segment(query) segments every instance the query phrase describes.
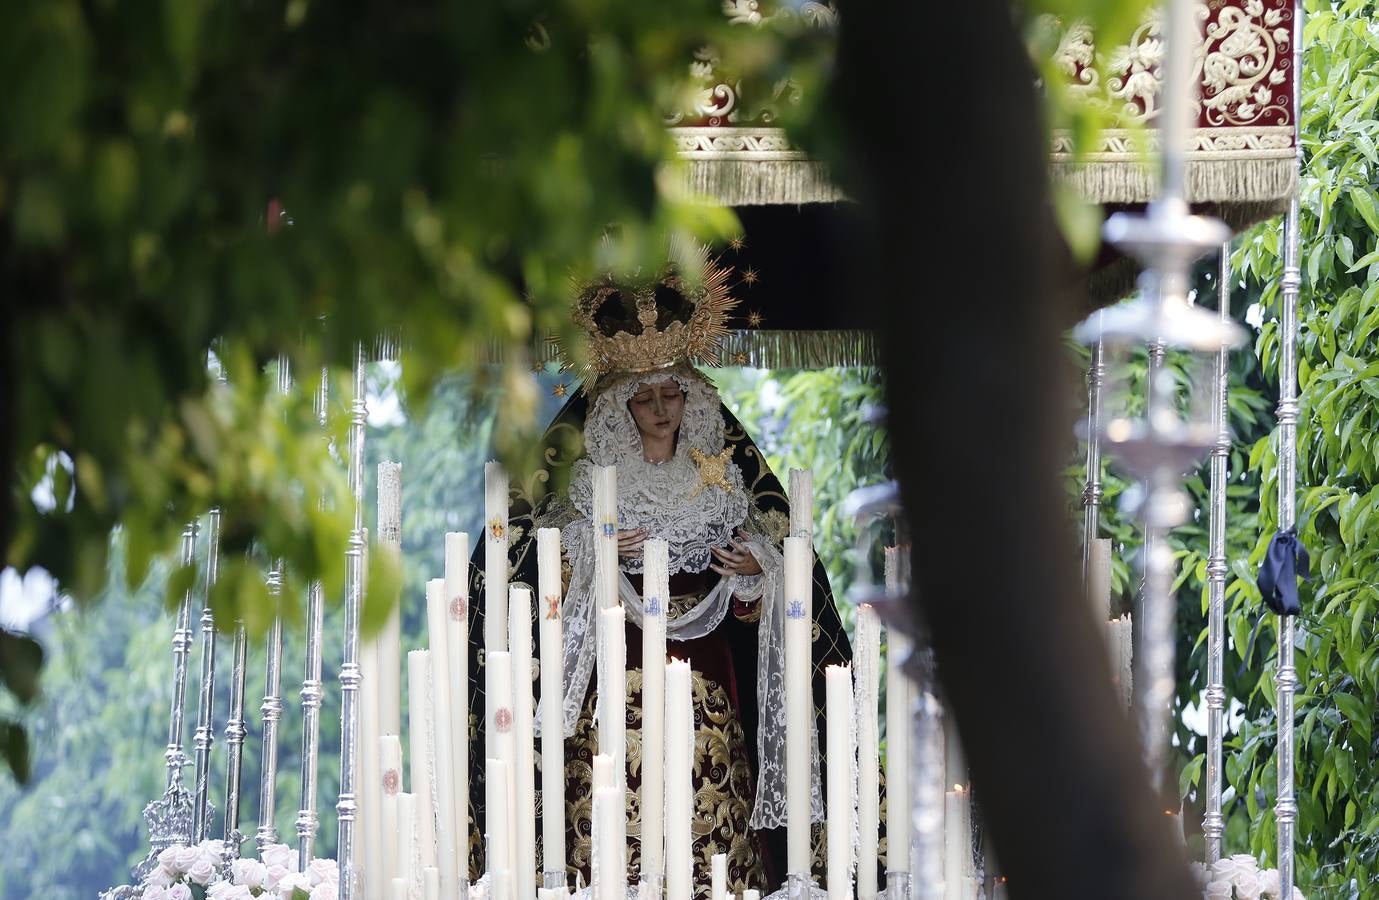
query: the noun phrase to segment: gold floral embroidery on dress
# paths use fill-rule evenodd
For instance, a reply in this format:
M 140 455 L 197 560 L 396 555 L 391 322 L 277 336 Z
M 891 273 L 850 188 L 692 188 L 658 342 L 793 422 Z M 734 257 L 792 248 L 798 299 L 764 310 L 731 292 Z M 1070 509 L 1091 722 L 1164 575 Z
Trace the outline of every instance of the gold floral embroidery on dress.
M 764 509 L 755 505 L 749 510 L 748 519 L 749 531 L 754 531 L 769 539 L 778 548 L 789 532 L 789 515 L 778 509 Z
M 728 854 L 729 890 L 736 892 L 765 883 L 760 840 L 748 827 L 755 787 L 740 719 L 722 686 L 694 672 L 691 687 L 696 731 L 693 781 L 695 793 L 691 827 L 696 881 L 701 898 L 708 895 L 711 858 L 716 853 Z M 591 855 L 592 813 L 592 758 L 598 751 L 592 691 L 578 717 L 572 737 L 566 741 L 567 874 L 572 881 L 581 872 L 587 884 Z M 640 868 L 641 815 L 639 786 L 641 778 L 641 669 L 629 669 L 627 680 L 627 757 L 629 770 L 628 823 L 628 879 L 637 878 Z

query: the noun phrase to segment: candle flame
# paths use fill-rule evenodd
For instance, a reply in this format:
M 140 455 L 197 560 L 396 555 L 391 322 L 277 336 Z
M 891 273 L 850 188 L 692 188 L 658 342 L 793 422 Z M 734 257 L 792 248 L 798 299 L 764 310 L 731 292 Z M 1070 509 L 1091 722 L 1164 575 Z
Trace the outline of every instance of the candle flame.
M 966 789 L 964 785 L 956 783 L 952 786 L 955 792 L 960 794 L 966 792 Z

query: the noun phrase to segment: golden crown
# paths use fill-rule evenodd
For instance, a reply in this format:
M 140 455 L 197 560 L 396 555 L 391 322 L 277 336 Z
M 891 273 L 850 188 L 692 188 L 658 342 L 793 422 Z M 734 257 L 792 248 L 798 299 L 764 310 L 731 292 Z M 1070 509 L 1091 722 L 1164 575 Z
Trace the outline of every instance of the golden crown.
M 611 373 L 646 373 L 685 363 L 718 366 L 718 346 L 727 332 L 728 312 L 738 303 L 729 294 L 727 285 L 731 270 L 712 261 L 704 251 L 696 250 L 697 262 L 702 274 L 696 280 L 687 278 L 678 264 L 671 262 L 653 278 L 605 275 L 579 289 L 572 319 L 585 332 L 588 346 L 587 374 L 594 377 L 587 382 Z

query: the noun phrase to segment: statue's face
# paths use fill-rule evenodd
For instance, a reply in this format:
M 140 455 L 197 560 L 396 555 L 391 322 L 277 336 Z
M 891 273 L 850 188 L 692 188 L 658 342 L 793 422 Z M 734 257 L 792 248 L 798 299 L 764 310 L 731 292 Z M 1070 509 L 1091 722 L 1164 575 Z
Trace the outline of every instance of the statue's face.
M 671 379 L 653 384 L 641 383 L 628 404 L 639 431 L 644 438 L 671 438 L 678 431 L 683 418 L 685 395 L 677 383 Z

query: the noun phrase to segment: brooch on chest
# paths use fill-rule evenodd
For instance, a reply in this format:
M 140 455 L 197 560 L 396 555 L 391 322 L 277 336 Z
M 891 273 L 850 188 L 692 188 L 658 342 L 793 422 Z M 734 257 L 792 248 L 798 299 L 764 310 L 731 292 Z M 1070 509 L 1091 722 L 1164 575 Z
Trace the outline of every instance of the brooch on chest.
M 727 477 L 727 467 L 732 457 L 733 449 L 730 445 L 717 454 L 709 455 L 695 448 L 691 449 L 690 454 L 692 459 L 698 467 L 699 481 L 689 495 L 692 499 L 708 487 L 718 486 L 729 492 L 733 489 Z

